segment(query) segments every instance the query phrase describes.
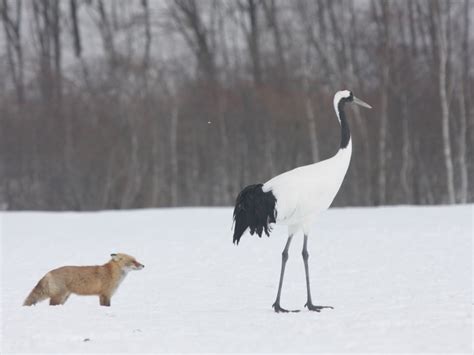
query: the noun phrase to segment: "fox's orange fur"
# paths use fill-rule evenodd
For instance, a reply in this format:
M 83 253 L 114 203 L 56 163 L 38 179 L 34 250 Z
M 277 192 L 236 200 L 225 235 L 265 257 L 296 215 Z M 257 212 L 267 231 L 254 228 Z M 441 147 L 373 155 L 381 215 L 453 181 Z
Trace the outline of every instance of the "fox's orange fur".
M 100 305 L 105 306 L 110 306 L 110 301 L 112 296 L 126 275 L 130 270 L 140 270 L 145 266 L 137 262 L 135 258 L 126 254 L 118 254 L 111 254 L 112 257 L 110 261 L 103 265 L 97 266 L 66 266 L 55 269 L 47 273 L 37 284 L 28 296 L 24 302 L 23 306 L 30 306 L 35 304 L 48 298 L 50 299 L 50 305 L 63 305 L 71 294 L 86 295 L 98 295 L 100 299 Z

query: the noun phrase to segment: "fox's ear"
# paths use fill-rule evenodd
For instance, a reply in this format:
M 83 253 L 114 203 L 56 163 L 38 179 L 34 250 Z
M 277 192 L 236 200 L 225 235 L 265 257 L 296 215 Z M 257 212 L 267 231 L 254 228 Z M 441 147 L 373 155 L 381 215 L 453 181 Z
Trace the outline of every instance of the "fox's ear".
M 118 259 L 118 258 L 117 254 L 113 253 L 111 254 L 110 254 L 112 258 L 112 259 L 117 261 Z

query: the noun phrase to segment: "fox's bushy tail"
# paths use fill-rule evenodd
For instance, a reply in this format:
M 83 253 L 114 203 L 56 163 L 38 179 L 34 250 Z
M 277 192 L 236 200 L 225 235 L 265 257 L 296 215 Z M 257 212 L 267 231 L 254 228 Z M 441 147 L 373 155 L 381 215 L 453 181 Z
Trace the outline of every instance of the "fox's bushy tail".
M 23 306 L 30 306 L 42 301 L 49 297 L 48 294 L 47 289 L 47 285 L 46 276 L 41 279 L 33 289 L 25 300 L 23 304 Z
M 272 192 L 264 192 L 262 189 L 262 183 L 245 187 L 239 194 L 236 200 L 233 217 L 235 222 L 233 240 L 234 244 L 238 244 L 244 232 L 249 228 L 251 234 L 257 233 L 260 238 L 263 232 L 268 236 L 269 236 L 271 230 L 270 223 L 276 223 L 276 211 L 275 209 L 276 199 Z

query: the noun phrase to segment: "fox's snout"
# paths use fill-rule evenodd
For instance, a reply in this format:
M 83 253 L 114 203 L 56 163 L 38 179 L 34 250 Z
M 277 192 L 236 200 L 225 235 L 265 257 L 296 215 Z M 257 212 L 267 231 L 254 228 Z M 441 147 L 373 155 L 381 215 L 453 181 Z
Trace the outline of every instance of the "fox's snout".
M 144 268 L 144 265 L 140 263 L 133 257 L 129 255 L 121 253 L 113 253 L 115 254 L 111 254 L 112 260 L 114 262 L 118 263 L 122 269 L 127 270 L 140 270 Z
M 134 262 L 133 267 L 136 270 L 140 270 L 144 268 L 145 266 L 142 264 L 138 262 Z

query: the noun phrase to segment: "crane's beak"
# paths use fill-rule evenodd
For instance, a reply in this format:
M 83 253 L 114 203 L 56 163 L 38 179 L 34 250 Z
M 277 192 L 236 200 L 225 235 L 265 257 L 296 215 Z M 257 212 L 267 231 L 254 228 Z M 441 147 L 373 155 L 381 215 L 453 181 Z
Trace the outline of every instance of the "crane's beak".
M 359 105 L 367 108 L 372 109 L 372 107 L 370 105 L 354 96 L 353 98 L 353 102 Z

